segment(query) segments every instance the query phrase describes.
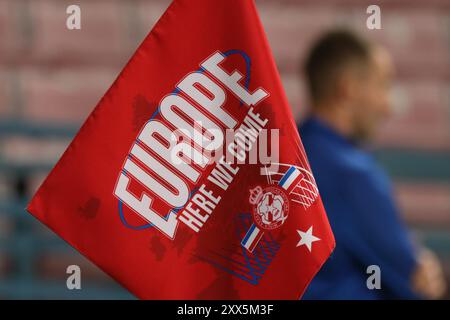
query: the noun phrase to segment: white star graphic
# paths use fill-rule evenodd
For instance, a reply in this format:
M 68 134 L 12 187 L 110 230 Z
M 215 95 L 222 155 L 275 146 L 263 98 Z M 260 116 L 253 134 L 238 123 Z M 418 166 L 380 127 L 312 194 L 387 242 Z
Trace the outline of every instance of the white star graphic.
M 313 226 L 312 226 L 305 232 L 301 232 L 303 231 L 297 230 L 297 231 L 300 237 L 300 239 L 297 245 L 297 247 L 302 245 L 306 245 L 309 251 L 311 252 L 312 243 L 316 241 L 322 240 L 312 234 L 313 230 Z

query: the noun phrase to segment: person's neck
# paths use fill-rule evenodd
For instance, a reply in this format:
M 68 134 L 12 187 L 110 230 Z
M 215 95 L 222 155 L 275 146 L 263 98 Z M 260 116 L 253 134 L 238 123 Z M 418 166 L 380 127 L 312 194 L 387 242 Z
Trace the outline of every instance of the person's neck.
M 333 130 L 344 137 L 350 139 L 352 138 L 351 123 L 350 118 L 347 113 L 345 113 L 344 108 L 340 108 L 337 106 L 325 106 L 321 105 L 313 109 L 312 115 L 328 126 Z

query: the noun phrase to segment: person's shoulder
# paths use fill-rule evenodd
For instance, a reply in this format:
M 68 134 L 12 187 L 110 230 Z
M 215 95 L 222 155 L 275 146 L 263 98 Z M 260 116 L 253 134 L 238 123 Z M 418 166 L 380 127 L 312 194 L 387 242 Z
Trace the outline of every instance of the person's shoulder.
M 304 147 L 306 151 L 310 153 L 333 152 L 335 153 L 339 151 L 339 147 L 335 142 L 328 132 L 325 131 L 316 121 L 312 119 L 308 119 L 308 120 L 297 126 Z
M 313 167 L 315 166 L 326 167 L 328 171 L 340 172 L 344 174 L 349 173 L 357 175 L 364 175 L 369 173 L 373 168 L 374 163 L 368 153 L 344 140 L 325 131 L 312 121 L 307 121 L 299 127 L 300 135 L 308 158 Z

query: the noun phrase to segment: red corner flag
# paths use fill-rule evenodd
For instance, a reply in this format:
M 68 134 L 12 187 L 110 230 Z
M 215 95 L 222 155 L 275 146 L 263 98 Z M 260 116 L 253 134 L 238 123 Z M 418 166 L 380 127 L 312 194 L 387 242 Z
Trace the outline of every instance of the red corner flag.
M 79 132 L 29 204 L 29 211 L 102 269 L 140 298 L 153 299 L 298 299 L 333 250 L 335 243 L 322 203 L 284 93 L 274 61 L 253 1 L 243 0 L 175 0 L 170 6 L 83 125 Z

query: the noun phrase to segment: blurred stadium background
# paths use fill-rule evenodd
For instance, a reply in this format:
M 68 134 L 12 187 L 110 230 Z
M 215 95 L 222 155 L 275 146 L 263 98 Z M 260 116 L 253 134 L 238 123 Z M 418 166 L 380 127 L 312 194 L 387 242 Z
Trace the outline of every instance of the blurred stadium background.
M 81 124 L 113 81 L 134 51 L 169 4 L 169 0 L 81 0 L 75 1 L 53 0 L 0 0 L 0 299 L 31 298 L 134 298 L 130 294 L 24 211 L 27 202 L 67 146 Z M 398 72 L 394 92 L 395 115 L 378 137 L 376 154 L 394 179 L 398 200 L 406 220 L 421 240 L 437 253 L 445 266 L 448 280 L 450 276 L 450 0 L 403 0 L 377 1 L 355 0 L 257 0 L 257 4 L 294 113 L 300 120 L 308 105 L 302 79 L 299 75 L 300 64 L 312 42 L 323 31 L 338 26 L 349 26 L 375 41 L 385 44 L 393 55 Z M 73 263 L 82 268 L 82 291 L 69 291 L 66 287 L 66 267 Z M 382 30 L 366 30 L 366 7 L 371 4 L 380 4 L 382 11 Z M 80 4 L 82 13 L 82 30 L 66 30 L 66 7 L 71 4 Z

